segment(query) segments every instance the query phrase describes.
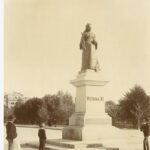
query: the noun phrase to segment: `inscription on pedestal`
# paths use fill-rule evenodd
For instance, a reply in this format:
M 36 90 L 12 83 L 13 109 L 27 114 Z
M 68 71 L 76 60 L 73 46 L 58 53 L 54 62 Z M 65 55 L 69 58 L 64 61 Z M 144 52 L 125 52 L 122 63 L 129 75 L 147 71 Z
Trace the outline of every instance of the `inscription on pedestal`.
M 87 100 L 90 101 L 103 101 L 104 99 L 104 97 L 91 97 L 87 96 Z

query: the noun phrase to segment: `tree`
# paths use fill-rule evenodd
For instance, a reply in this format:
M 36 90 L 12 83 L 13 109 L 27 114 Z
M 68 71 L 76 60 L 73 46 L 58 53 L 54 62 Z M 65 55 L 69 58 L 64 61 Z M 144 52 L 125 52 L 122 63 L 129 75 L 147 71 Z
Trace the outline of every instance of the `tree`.
M 47 107 L 47 112 L 48 116 L 47 120 L 48 118 L 48 124 L 51 125 L 52 123 L 53 118 L 52 120 L 53 116 L 53 113 L 55 109 L 53 101 L 53 97 L 52 96 L 48 94 L 49 95 L 45 95 L 42 99 L 45 103 Z
M 8 108 L 5 104 L 4 107 L 4 121 L 5 123 L 9 115 L 13 115 L 14 111 L 14 107 L 10 108 Z
M 36 124 L 39 122 L 39 117 L 38 113 L 41 108 L 43 104 L 43 101 L 39 98 L 35 98 L 37 97 L 29 99 L 26 103 L 22 104 L 18 104 L 15 106 L 15 110 L 14 113 L 16 117 L 16 121 L 19 123 L 23 123 Z
M 37 113 L 38 113 L 38 117 L 39 123 L 46 122 L 48 119 L 48 113 L 46 104 L 43 102 L 42 106 L 40 107 Z
M 72 98 L 72 97 L 70 94 L 61 92 L 56 93 L 58 94 L 50 95 L 46 95 L 42 98 L 32 98 L 27 101 L 24 103 L 19 103 L 21 102 L 16 103 L 14 114 L 15 114 L 17 123 L 33 124 L 37 124 L 41 122 L 51 122 L 51 123 L 55 122 L 61 124 L 65 124 L 68 119 L 70 116 L 74 111 L 74 104 Z
M 67 93 L 65 93 L 61 91 L 58 91 L 58 93 L 54 95 L 47 95 L 44 97 L 43 98 L 45 101 L 46 102 L 49 115 L 49 119 L 50 119 L 52 123 L 55 122 L 59 124 L 66 124 L 67 121 L 71 115 L 74 111 L 74 105 L 72 97 L 69 93 L 65 92 Z
M 112 106 L 113 108 L 115 104 L 116 106 L 115 102 L 114 102 L 111 100 L 107 101 L 105 103 L 105 112 L 108 113 Z
M 105 109 L 106 113 L 108 113 L 109 116 L 115 119 L 119 118 L 118 117 L 119 109 L 120 109 L 119 105 L 116 104 L 112 101 L 107 101 L 105 105 L 106 107 L 105 106 L 106 110 Z
M 65 93 L 61 91 L 58 91 L 58 93 L 53 95 L 46 95 L 42 98 L 43 102 L 44 100 L 47 106 L 47 110 L 49 115 L 48 119 L 49 117 L 49 122 L 53 123 L 56 122 L 59 124 L 66 124 L 67 121 L 71 115 L 74 111 L 74 105 L 72 97 L 69 93 L 65 92 L 67 93 Z
M 133 89 L 130 89 L 130 91 L 126 93 L 124 97 L 119 101 L 120 107 L 121 108 L 120 111 L 120 115 L 123 120 L 133 121 L 131 122 L 135 123 L 134 122 L 138 125 L 138 129 L 140 126 L 140 119 L 141 121 L 142 117 L 147 116 L 147 115 L 149 111 L 149 107 L 150 97 L 149 97 L 141 86 L 136 85 Z

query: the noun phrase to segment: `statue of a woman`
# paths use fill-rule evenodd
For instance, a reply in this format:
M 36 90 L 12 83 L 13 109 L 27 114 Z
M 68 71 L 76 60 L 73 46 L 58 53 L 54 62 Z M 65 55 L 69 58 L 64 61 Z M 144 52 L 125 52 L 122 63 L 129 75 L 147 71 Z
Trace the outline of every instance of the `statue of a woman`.
M 95 70 L 96 72 L 100 70 L 99 65 L 99 63 L 96 56 L 97 43 L 95 37 L 95 33 L 94 35 L 91 31 L 91 24 L 87 24 L 86 27 L 85 31 L 82 34 L 82 35 L 80 43 L 80 49 L 82 49 L 82 66 L 81 71 L 85 71 L 87 69 Z

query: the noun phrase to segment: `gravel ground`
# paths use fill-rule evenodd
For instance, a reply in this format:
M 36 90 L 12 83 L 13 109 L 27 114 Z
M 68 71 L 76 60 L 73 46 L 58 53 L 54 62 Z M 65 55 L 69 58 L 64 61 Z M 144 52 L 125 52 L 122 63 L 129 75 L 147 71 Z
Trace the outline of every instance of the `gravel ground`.
M 107 139 L 100 140 L 101 143 L 106 143 L 111 145 L 113 143 L 114 146 L 118 145 L 118 142 L 122 148 L 121 150 L 127 149 L 128 147 L 128 150 L 142 150 L 143 146 L 142 147 L 143 139 L 143 135 L 140 131 L 136 130 L 126 129 L 122 129 L 119 131 L 124 138 L 120 139 L 121 138 L 114 138 L 113 135 Z M 19 141 L 19 143 L 29 142 L 33 142 L 38 141 L 38 128 L 35 128 L 17 127 L 17 132 L 18 134 L 17 141 Z M 46 130 L 47 138 L 50 139 L 61 139 L 62 133 L 62 131 L 61 130 L 47 129 Z M 4 140 L 4 144 L 5 150 L 7 150 L 7 145 L 8 145 L 6 140 Z M 24 148 L 21 150 L 34 150 L 36 149 L 28 148 Z M 4 129 L 4 136 L 6 137 L 5 133 L 7 132 Z M 150 137 L 149 139 L 149 144 L 150 142 Z

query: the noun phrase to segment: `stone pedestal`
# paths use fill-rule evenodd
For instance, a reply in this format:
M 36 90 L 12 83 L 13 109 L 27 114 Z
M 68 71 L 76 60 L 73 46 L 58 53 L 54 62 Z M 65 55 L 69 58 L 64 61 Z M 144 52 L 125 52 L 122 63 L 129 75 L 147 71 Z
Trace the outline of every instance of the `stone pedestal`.
M 103 133 L 104 135 L 103 130 L 104 126 L 109 125 L 111 125 L 111 119 L 105 112 L 104 91 L 104 87 L 108 81 L 104 80 L 102 76 L 101 77 L 101 72 L 96 72 L 92 70 L 87 70 L 87 71 L 80 73 L 79 74 L 76 79 L 71 81 L 71 85 L 72 83 L 76 88 L 75 112 L 69 119 L 69 126 L 64 128 L 63 131 L 62 135 L 63 139 L 82 140 L 96 140 L 100 138 Z

